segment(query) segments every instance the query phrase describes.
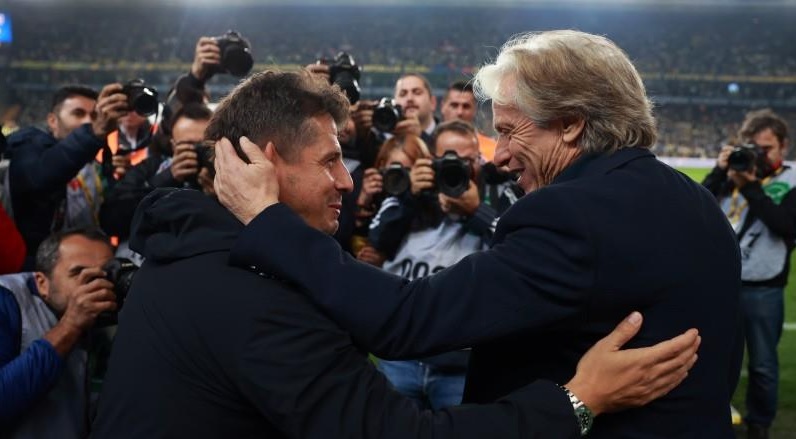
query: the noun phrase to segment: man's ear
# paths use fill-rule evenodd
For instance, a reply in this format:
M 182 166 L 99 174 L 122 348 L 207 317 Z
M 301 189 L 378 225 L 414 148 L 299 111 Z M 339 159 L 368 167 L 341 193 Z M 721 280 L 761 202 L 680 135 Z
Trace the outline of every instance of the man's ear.
M 264 149 L 264 153 L 267 159 L 273 163 L 282 160 L 278 152 L 274 143 L 269 141 Z
M 569 118 L 564 118 L 562 121 L 562 138 L 564 142 L 569 143 L 574 143 L 578 138 L 581 134 L 585 126 L 585 118 L 580 118 L 573 117 Z
M 47 114 L 47 121 L 48 129 L 49 127 L 51 133 L 54 134 L 57 132 L 58 123 L 57 116 L 55 113 L 51 112 Z
M 44 299 L 49 298 L 50 288 L 50 282 L 48 278 L 41 272 L 34 272 L 34 279 L 40 296 Z

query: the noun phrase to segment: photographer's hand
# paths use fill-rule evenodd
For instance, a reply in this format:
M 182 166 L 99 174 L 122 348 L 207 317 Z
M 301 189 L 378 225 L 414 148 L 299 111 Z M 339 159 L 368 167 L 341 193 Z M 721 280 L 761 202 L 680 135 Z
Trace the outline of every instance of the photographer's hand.
M 637 334 L 640 329 L 642 321 L 641 314 L 634 312 L 619 324 L 615 329 L 586 352 L 577 365 L 576 374 L 566 385 L 595 415 L 644 405 L 666 394 L 683 381 L 687 376 L 697 359 L 697 353 L 701 340 L 696 329 L 691 329 L 676 337 L 650 347 L 621 350 L 621 347 Z
M 420 137 L 423 131 L 417 116 L 407 116 L 407 117 L 399 121 L 394 128 L 393 133 L 396 136 L 414 135 L 415 136 Z
M 356 125 L 357 139 L 366 139 L 372 127 L 372 120 L 374 107 L 378 104 L 376 101 L 359 100 L 352 108 L 352 113 L 351 117 Z
M 374 196 L 382 192 L 383 186 L 383 179 L 378 169 L 370 168 L 364 171 L 362 187 L 357 202 L 357 206 L 364 208 L 370 208 L 373 202 Z
M 472 216 L 478 208 L 481 202 L 477 186 L 471 179 L 468 188 L 459 198 L 450 197 L 441 193 L 439 195 L 439 203 L 444 213 L 454 213 L 466 216 Z
M 329 83 L 330 79 L 330 70 L 328 65 L 319 63 L 313 63 L 315 64 L 310 64 L 305 67 L 311 74 L 316 75 L 322 78 Z
M 421 158 L 415 161 L 410 171 L 411 191 L 412 195 L 417 195 L 424 190 L 433 189 L 435 184 L 435 174 L 432 165 L 432 160 L 430 159 Z
M 729 145 L 724 145 L 721 149 L 717 161 L 717 166 L 721 169 L 726 171 L 728 168 L 728 159 L 734 148 L 733 146 Z
M 741 171 L 730 169 L 727 174 L 728 178 L 732 181 L 739 190 L 750 183 L 758 181 L 756 174 L 756 170 L 754 167 L 750 170 L 746 171 Z
M 220 64 L 221 60 L 221 55 L 219 47 L 214 38 L 210 37 L 201 37 L 198 41 L 195 50 L 195 56 L 191 68 L 191 74 L 201 81 L 205 81 L 209 78 L 211 68 Z
M 107 85 L 100 92 L 95 108 L 96 115 L 92 119 L 92 132 L 99 138 L 104 140 L 108 134 L 116 129 L 118 119 L 124 116 L 129 112 L 128 101 L 128 97 L 122 93 L 122 84 L 115 83 Z
M 112 160 L 112 164 L 114 169 L 114 174 L 117 179 L 121 179 L 126 173 L 128 169 L 132 168 L 131 158 L 129 154 L 121 155 L 118 154 L 113 156 Z
M 170 167 L 170 171 L 174 179 L 181 183 L 185 181 L 188 178 L 196 175 L 198 171 L 198 158 L 193 144 L 189 143 L 182 143 L 177 145 L 176 145 L 173 156 L 173 160 Z
M 42 337 L 51 344 L 59 355 L 63 358 L 69 353 L 84 331 L 90 328 L 99 314 L 116 309 L 115 295 L 113 291 L 113 284 L 104 277 L 106 273 L 100 268 L 86 268 L 81 271 L 78 280 L 80 286 L 69 296 L 65 312 L 56 325 Z
M 220 202 L 244 224 L 247 224 L 266 208 L 279 202 L 279 186 L 274 165 L 260 148 L 246 137 L 241 137 L 239 141 L 242 150 L 249 160 L 249 164 L 245 163 L 236 153 L 234 147 L 228 139 L 224 138 L 215 143 L 215 159 L 214 163 L 216 174 L 214 181 L 214 188 Z M 275 146 L 269 142 L 265 149 L 271 154 L 275 154 Z

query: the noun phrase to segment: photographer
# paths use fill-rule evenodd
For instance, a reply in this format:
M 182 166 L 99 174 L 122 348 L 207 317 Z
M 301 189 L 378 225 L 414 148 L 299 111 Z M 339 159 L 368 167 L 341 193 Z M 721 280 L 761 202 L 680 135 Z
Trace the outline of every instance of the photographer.
M 151 156 L 131 169 L 109 192 L 100 211 L 100 219 L 103 229 L 110 234 L 119 237 L 123 242 L 130 234 L 130 221 L 139 202 L 154 189 L 164 187 L 188 187 L 212 190 L 212 180 L 209 176 L 208 163 L 203 162 L 201 167 L 197 144 L 201 144 L 205 130 L 212 115 L 211 110 L 204 105 L 194 103 L 183 106 L 173 117 L 173 124 L 169 130 L 171 132 L 170 145 L 174 152 L 172 157 L 164 156 Z
M 493 165 L 481 166 L 477 136 L 473 126 L 459 119 L 439 124 L 434 134 L 436 160 L 420 157 L 413 161 L 410 172 L 411 188 L 402 196 L 387 198 L 372 222 L 369 238 L 375 250 L 391 258 L 383 264 L 383 269 L 411 280 L 426 276 L 454 264 L 469 254 L 485 249 L 492 235 L 498 216 L 521 196 L 521 191 L 509 177 L 500 173 Z M 463 350 L 411 361 L 382 361 L 379 366 L 400 392 L 415 399 L 421 407 L 437 409 L 459 404 L 462 397 L 469 355 L 469 351 Z M 458 181 L 457 175 L 465 181 Z
M 777 345 L 781 335 L 784 318 L 784 290 L 788 279 L 790 254 L 793 248 L 796 233 L 796 171 L 782 163 L 788 146 L 788 128 L 784 120 L 770 110 L 748 112 L 738 135 L 742 142 L 750 144 L 738 147 L 723 146 L 716 166 L 703 183 L 717 198 L 737 234 L 740 247 L 742 267 L 741 309 L 747 346 L 749 383 L 747 393 L 745 422 L 749 425 L 749 438 L 763 438 L 774 419 L 777 405 L 778 371 Z
M 116 309 L 113 284 L 105 278 L 106 274 L 102 267 L 112 259 L 113 253 L 107 237 L 96 229 L 69 229 L 51 235 L 40 244 L 36 259 L 36 271 L 0 276 L 0 402 L 0 430 L 5 438 L 43 438 L 74 439 L 87 437 L 86 422 L 88 418 L 88 339 L 85 334 L 93 327 L 98 314 Z
M 54 96 L 51 111 L 47 116 L 48 132 L 33 128 L 19 130 L 8 138 L 11 160 L 9 170 L 9 185 L 15 221 L 25 241 L 28 253 L 23 270 L 33 269 L 33 258 L 41 241 L 52 232 L 71 227 L 97 225 L 97 219 L 104 190 L 113 177 L 109 169 L 104 169 L 93 159 L 105 145 L 107 135 L 117 128 L 117 121 L 129 113 L 128 96 L 124 94 L 122 84 L 111 84 L 104 87 L 99 94 L 89 88 L 78 86 L 67 86 L 58 90 Z

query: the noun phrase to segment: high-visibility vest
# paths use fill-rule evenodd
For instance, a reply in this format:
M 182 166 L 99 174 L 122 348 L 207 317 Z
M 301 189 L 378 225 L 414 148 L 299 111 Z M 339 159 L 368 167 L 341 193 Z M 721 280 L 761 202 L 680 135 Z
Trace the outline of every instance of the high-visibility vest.
M 116 155 L 120 147 L 119 136 L 120 132 L 118 129 L 108 134 L 106 141 L 113 155 Z M 148 147 L 144 147 L 130 153 L 131 163 L 134 166 L 141 162 L 148 157 Z M 96 156 L 96 160 L 101 163 L 103 162 L 103 152 L 101 149 Z M 154 134 L 157 129 L 157 125 L 153 124 L 151 128 L 151 133 Z

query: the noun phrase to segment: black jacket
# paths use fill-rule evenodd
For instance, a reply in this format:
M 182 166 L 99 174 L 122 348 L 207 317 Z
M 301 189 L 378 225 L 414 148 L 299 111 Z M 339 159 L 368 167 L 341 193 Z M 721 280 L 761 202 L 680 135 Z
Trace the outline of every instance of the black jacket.
M 564 394 L 550 382 L 538 382 L 517 392 L 495 405 L 463 407 L 434 413 L 418 411 L 415 404 L 396 393 L 345 332 L 288 284 L 227 265 L 229 250 L 243 226 L 217 202 L 193 190 L 158 189 L 142 201 L 133 221 L 131 247 L 148 258 L 136 276 L 123 309 L 93 429 L 92 438 L 313 438 L 573 438 L 578 436 L 573 410 Z
M 500 217 L 492 249 L 470 255 L 452 267 L 411 282 L 371 268 L 343 255 L 333 241 L 307 226 L 283 204 L 268 207 L 245 228 L 232 251 L 232 261 L 289 279 L 364 345 L 383 358 L 434 353 L 472 345 L 464 402 L 489 402 L 538 378 L 564 383 L 574 374 L 578 360 L 588 349 L 634 309 L 644 313 L 644 326 L 627 347 L 649 346 L 696 326 L 702 338 L 698 361 L 680 387 L 642 408 L 598 417 L 589 438 L 733 438 L 728 407 L 739 373 L 742 351 L 739 334 L 740 254 L 733 232 L 711 194 L 685 176 L 661 163 L 647 149 L 627 148 L 610 155 L 584 156 L 568 167 L 549 186 L 524 196 Z
M 68 135 L 65 139 L 58 141 L 49 133 L 36 128 L 28 128 L 17 131 L 7 139 L 11 156 L 9 171 L 9 183 L 15 222 L 26 243 L 28 254 L 23 270 L 32 270 L 36 251 L 39 245 L 51 232 L 60 228 L 56 213 L 64 202 L 66 194 L 66 186 L 86 164 L 93 160 L 98 152 L 105 144 L 105 139 L 101 139 L 94 135 L 89 124 L 84 124 Z

